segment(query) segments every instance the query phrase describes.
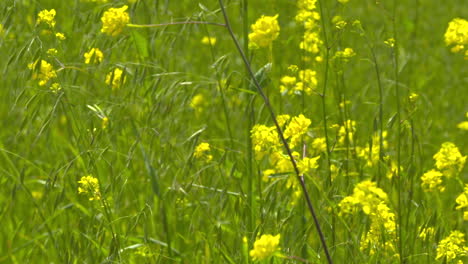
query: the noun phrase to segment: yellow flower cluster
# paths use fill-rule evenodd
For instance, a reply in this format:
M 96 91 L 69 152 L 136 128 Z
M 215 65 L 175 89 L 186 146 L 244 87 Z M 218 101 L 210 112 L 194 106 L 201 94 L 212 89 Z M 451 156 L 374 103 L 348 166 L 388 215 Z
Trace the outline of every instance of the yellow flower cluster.
M 107 74 L 105 82 L 112 87 L 112 90 L 116 90 L 120 88 L 126 81 L 126 77 L 123 73 L 123 70 L 119 68 L 115 68 L 115 69 Z
M 216 37 L 214 37 L 204 36 L 201 41 L 202 44 L 207 45 L 213 45 L 213 46 L 215 45 L 217 41 Z
M 345 49 L 341 51 L 337 51 L 334 56 L 335 59 L 340 59 L 344 62 L 347 62 L 349 59 L 350 58 L 355 56 L 356 54 L 352 48 L 345 48 Z
M 78 182 L 80 186 L 78 188 L 78 192 L 84 194 L 88 195 L 90 201 L 91 200 L 100 200 L 101 198 L 99 183 L 98 179 L 90 175 L 86 176 L 83 176 Z
M 464 121 L 460 123 L 457 126 L 459 129 L 466 130 L 468 131 L 468 121 Z M 466 118 L 468 118 L 468 111 L 466 114 Z
M 448 46 L 452 46 L 451 51 L 455 53 L 464 52 L 465 59 L 468 59 L 468 50 L 466 46 L 468 43 L 468 21 L 464 19 L 460 18 L 456 18 L 449 22 L 448 27 L 446 31 L 444 36 L 446 45 Z
M 433 157 L 436 162 L 435 164 L 436 168 L 440 171 L 447 177 L 451 177 L 457 175 L 463 168 L 465 164 L 467 156 L 462 156 L 457 146 L 450 142 L 446 142 L 442 144 L 441 148 Z
M 468 221 L 468 184 L 465 184 L 464 191 L 464 192 L 459 195 L 456 199 L 456 201 L 457 205 L 456 210 L 464 210 L 464 220 L 467 221 Z
M 253 260 L 262 260 L 272 256 L 275 252 L 279 250 L 280 234 L 279 234 L 275 236 L 271 235 L 263 235 L 254 242 L 254 247 L 249 253 Z
M 303 115 L 302 114 L 296 117 L 293 117 L 284 131 L 284 136 L 285 138 L 290 140 L 290 147 L 293 148 L 298 144 L 301 139 L 302 136 L 306 133 L 308 129 L 311 124 L 311 120 L 307 118 Z
M 47 24 L 50 28 L 54 28 L 56 23 L 55 21 L 55 17 L 56 13 L 55 9 L 51 9 L 50 11 L 48 10 L 43 10 L 38 13 L 37 24 L 41 24 L 42 23 Z
M 436 170 L 433 169 L 423 174 L 421 178 L 422 184 L 421 183 L 423 190 L 424 190 L 428 192 L 440 191 L 441 192 L 445 191 L 445 186 L 443 186 L 443 174 L 440 172 Z
M 462 155 L 457 147 L 452 142 L 446 142 L 442 144 L 440 149 L 433 157 L 435 161 L 435 165 L 436 169 L 433 169 L 423 174 L 421 178 L 422 184 L 423 189 L 428 192 L 439 191 L 443 192 L 445 190 L 445 186 L 443 184 L 443 176 L 450 178 L 457 175 L 463 168 L 467 157 Z
M 210 144 L 205 142 L 203 142 L 198 145 L 195 148 L 193 155 L 196 158 L 200 160 L 205 160 L 203 161 L 210 162 L 213 158 L 214 157 L 210 154 L 209 154 L 211 150 Z
M 127 12 L 128 7 L 129 6 L 125 5 L 120 8 L 110 8 L 105 12 L 101 18 L 103 24 L 101 32 L 113 37 L 117 36 L 122 33 L 123 30 L 130 20 L 129 14 Z
M 436 260 L 442 259 L 446 259 L 447 263 L 449 263 L 453 260 L 460 257 L 467 256 L 468 254 L 468 248 L 465 244 L 465 237 L 464 239 L 465 234 L 456 230 L 451 232 L 449 236 L 440 241 L 437 248 L 437 253 Z
M 193 97 L 190 103 L 190 107 L 195 110 L 196 114 L 200 114 L 203 112 L 207 105 L 207 102 L 204 96 L 202 96 L 204 95 L 199 93 L 194 96 Z
M 103 59 L 103 55 L 104 56 L 101 50 L 97 48 L 91 48 L 89 51 L 84 54 L 85 62 L 86 64 L 90 64 L 92 63 L 96 64 L 100 63 Z
M 356 213 L 358 209 L 360 209 L 371 218 L 371 226 L 369 231 L 362 236 L 361 240 L 360 249 L 363 251 L 368 249 L 372 256 L 377 248 L 382 248 L 388 252 L 395 252 L 395 248 L 394 244 L 396 239 L 396 232 L 395 215 L 387 205 L 388 196 L 383 190 L 377 187 L 376 183 L 368 180 L 366 180 L 357 184 L 353 190 L 353 194 L 344 198 L 338 205 L 340 208 L 340 215 Z
M 268 126 L 257 124 L 251 129 L 251 138 L 256 159 L 260 160 L 267 156 L 271 168 L 263 171 L 263 180 L 267 181 L 269 176 L 273 174 L 287 174 L 293 172 L 294 170 L 289 156 L 282 151 L 283 147 L 275 126 Z M 302 114 L 292 118 L 288 115 L 278 115 L 277 120 L 279 125 L 284 128 L 284 136 L 291 148 L 297 147 L 305 135 L 308 131 L 311 121 Z M 292 155 L 301 174 L 305 174 L 317 168 L 320 155 L 313 157 L 301 157 L 299 152 L 293 150 Z M 300 195 L 300 187 L 294 177 L 288 177 L 286 187 L 294 189 L 292 205 L 296 200 Z
M 44 60 L 37 61 L 29 64 L 28 68 L 33 71 L 32 79 L 37 80 L 40 82 L 38 82 L 39 86 L 45 86 L 50 80 L 54 79 L 58 76 L 57 75 L 55 70 L 51 64 Z
M 300 70 L 297 77 L 293 76 L 289 76 L 287 75 L 282 77 L 280 81 L 281 82 L 280 87 L 280 92 L 283 94 L 287 93 L 290 94 L 299 94 L 303 92 L 310 96 L 316 88 L 318 82 L 316 77 L 317 75 L 316 71 L 308 69 L 304 70 Z
M 280 28 L 277 19 L 279 15 L 273 16 L 263 16 L 256 21 L 255 24 L 251 25 L 251 28 L 253 32 L 249 34 L 249 48 L 254 49 L 265 47 L 269 46 L 279 36 Z
M 300 48 L 304 50 L 313 54 L 318 54 L 320 51 L 320 47 L 322 44 L 320 37 L 318 23 L 320 19 L 320 14 L 316 11 L 317 7 L 317 0 L 298 0 L 297 3 L 298 10 L 297 14 L 295 18 L 297 22 L 304 26 L 305 31 L 303 37 L 302 41 L 300 43 Z

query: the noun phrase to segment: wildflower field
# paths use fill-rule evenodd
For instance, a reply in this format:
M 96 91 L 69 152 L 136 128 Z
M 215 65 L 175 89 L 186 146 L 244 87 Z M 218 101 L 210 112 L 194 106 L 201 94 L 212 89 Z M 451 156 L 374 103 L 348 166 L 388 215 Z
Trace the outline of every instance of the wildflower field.
M 468 3 L 463 0 L 438 1 L 434 0 L 199 0 L 1 0 L 0 5 L 0 123 L 0 263 L 417 263 L 468 263 L 468 121 Z

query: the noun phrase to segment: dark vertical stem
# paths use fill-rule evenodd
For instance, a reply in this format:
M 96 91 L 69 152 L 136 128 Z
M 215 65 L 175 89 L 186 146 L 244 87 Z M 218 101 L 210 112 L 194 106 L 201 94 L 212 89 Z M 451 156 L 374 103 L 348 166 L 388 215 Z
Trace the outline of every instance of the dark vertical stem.
M 235 45 L 254 84 L 258 92 L 263 99 L 265 105 L 270 114 L 271 118 L 274 123 L 281 141 L 293 166 L 296 175 L 299 181 L 308 206 L 308 208 L 313 218 L 315 226 L 319 235 L 327 260 L 329 264 L 333 263 L 330 255 L 328 249 L 323 232 L 322 231 L 316 214 L 308 193 L 305 183 L 304 178 L 301 174 L 299 170 L 296 162 L 292 154 L 292 152 L 277 121 L 276 116 L 268 98 L 265 94 L 263 90 L 255 76 L 251 68 L 250 64 L 237 39 L 235 36 L 230 24 L 229 19 L 224 7 L 222 0 L 219 0 L 220 7 L 225 21 L 226 27 Z

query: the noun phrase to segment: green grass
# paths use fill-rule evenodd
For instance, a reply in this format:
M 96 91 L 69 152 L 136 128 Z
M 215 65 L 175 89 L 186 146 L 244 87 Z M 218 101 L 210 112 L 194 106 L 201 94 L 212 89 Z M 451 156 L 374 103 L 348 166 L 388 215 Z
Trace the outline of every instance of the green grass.
M 102 4 L 78 1 L 34 0 L 5 0 L 0 2 L 0 23 L 5 31 L 0 34 L 0 99 L 0 223 L 0 263 L 255 263 L 248 255 L 257 237 L 263 234 L 281 234 L 280 251 L 287 258 L 273 257 L 262 263 L 322 263 L 327 263 L 317 231 L 302 195 L 293 206 L 293 190 L 286 187 L 287 179 L 295 177 L 294 173 L 275 177 L 268 182 L 262 181 L 262 171 L 271 168 L 267 160 L 255 160 L 249 133 L 255 124 L 273 125 L 268 108 L 256 89 L 226 27 L 187 24 L 142 28 L 127 28 L 116 38 L 101 33 L 101 15 L 109 8 L 128 4 L 131 24 L 157 24 L 178 21 L 206 21 L 225 24 L 218 1 L 161 1 L 139 0 L 132 4 L 121 0 Z M 456 128 L 468 111 L 468 61 L 445 46 L 444 35 L 449 21 L 457 17 L 468 19 L 468 6 L 462 1 L 350 1 L 345 6 L 334 0 L 322 0 L 321 39 L 325 30 L 330 54 L 327 70 L 326 47 L 321 46 L 322 63 L 307 61 L 308 54 L 298 48 L 304 29 L 294 21 L 297 9 L 295 0 L 225 0 L 225 4 L 233 29 L 276 114 L 304 115 L 313 122 L 302 141 L 312 157 L 311 141 L 327 132 L 330 152 L 322 152 L 318 168 L 305 175 L 305 182 L 334 263 L 451 263 L 435 259 L 438 243 L 456 229 L 468 235 L 468 227 L 455 201 L 468 179 L 466 167 L 455 177 L 444 179 L 445 193 L 427 193 L 421 187 L 421 175 L 434 167 L 433 157 L 443 142 L 452 141 L 465 156 L 468 152 L 467 131 Z M 374 255 L 359 249 L 361 236 L 369 230 L 370 220 L 362 211 L 352 216 L 341 216 L 338 204 L 362 180 L 373 180 L 389 195 L 388 204 L 400 229 L 395 250 L 403 255 L 398 259 L 379 249 Z M 364 147 L 381 128 L 388 131 L 386 155 L 401 165 L 400 177 L 386 178 L 387 164 L 382 160 L 370 168 L 356 155 L 355 147 Z M 246 38 L 251 26 L 260 16 L 279 14 L 280 35 L 270 48 L 246 51 Z M 281 77 L 290 73 L 287 67 L 292 64 L 317 71 L 318 86 L 311 95 L 282 95 L 279 91 Z M 63 88 L 55 94 L 47 86 L 39 86 L 27 65 L 39 59 L 47 60 L 58 70 L 56 80 Z M 55 31 L 64 33 L 68 39 L 61 41 L 44 32 L 46 25 L 36 25 L 36 16 L 42 9 L 57 10 Z M 102 199 L 94 202 L 78 192 L 78 182 L 85 174 L 99 178 Z M 336 130 L 330 127 L 348 119 L 357 121 L 354 142 L 338 147 Z M 125 69 L 126 82 L 113 91 L 105 81 L 107 74 L 116 67 Z M 210 143 L 213 160 L 206 162 L 193 157 L 194 149 L 201 141 Z M 83 54 L 93 47 L 101 48 L 105 59 L 99 65 L 85 64 Z M 350 46 L 357 54 L 347 62 L 340 63 L 332 59 L 335 52 Z M 436 232 L 426 242 L 418 237 L 420 226 L 433 226 Z M 203 110 L 198 112 L 189 105 L 196 94 L 202 94 L 205 99 Z M 330 20 L 338 14 L 349 23 L 344 30 L 337 30 Z M 110 120 L 107 128 L 103 129 L 101 118 L 89 106 L 101 107 Z M 328 161 L 339 167 L 341 171 L 331 183 Z M 214 47 L 200 43 L 206 35 L 217 37 Z M 389 48 L 383 41 L 396 36 L 397 49 Z M 365 32 L 361 34 L 350 24 L 359 19 Z M 407 99 L 412 92 L 420 95 L 414 104 Z M 46 54 L 50 47 L 59 50 L 54 58 Z M 344 108 L 339 106 L 343 98 L 352 102 Z M 271 62 L 271 70 L 262 71 Z M 302 153 L 302 146 L 293 149 Z

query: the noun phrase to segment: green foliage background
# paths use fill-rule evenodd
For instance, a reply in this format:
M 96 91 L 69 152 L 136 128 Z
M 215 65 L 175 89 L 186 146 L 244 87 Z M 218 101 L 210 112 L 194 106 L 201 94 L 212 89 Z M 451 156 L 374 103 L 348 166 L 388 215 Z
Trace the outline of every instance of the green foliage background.
M 104 4 L 50 0 L 5 0 L 0 2 L 0 21 L 5 31 L 0 38 L 0 99 L 0 223 L 0 263 L 251 263 L 248 254 L 258 234 L 281 234 L 282 254 L 308 259 L 313 263 L 326 263 L 318 237 L 304 204 L 290 205 L 291 191 L 285 188 L 284 179 L 267 183 L 261 182 L 261 172 L 267 166 L 252 159 L 249 132 L 254 123 L 272 124 L 261 98 L 249 86 L 248 76 L 228 32 L 222 27 L 199 25 L 180 25 L 141 29 L 127 28 L 123 35 L 113 38 L 100 33 L 102 13 L 110 7 L 119 7 L 128 2 L 120 1 Z M 342 87 L 350 101 L 349 118 L 357 121 L 357 141 L 364 145 L 378 128 L 379 95 L 375 67 L 369 47 L 374 47 L 383 86 L 384 127 L 389 131 L 390 155 L 395 156 L 397 139 L 401 138 L 404 230 L 402 238 L 406 263 L 434 263 L 436 244 L 453 230 L 468 231 L 461 212 L 455 210 L 455 199 L 464 186 L 453 182 L 441 196 L 421 192 L 420 175 L 433 167 L 433 155 L 444 141 L 454 142 L 464 155 L 468 153 L 467 133 L 455 126 L 466 119 L 468 92 L 468 62 L 445 46 L 443 36 L 449 21 L 455 17 L 468 18 L 468 6 L 463 0 L 441 1 L 397 0 L 395 23 L 397 32 L 403 128 L 400 134 L 394 118 L 397 110 L 392 50 L 382 42 L 393 36 L 393 1 L 351 1 L 345 5 L 331 0 L 322 0 L 331 53 L 350 46 L 358 54 L 343 67 L 344 87 L 337 75 L 338 69 L 331 67 L 325 113 L 329 124 L 342 123 L 344 118 L 338 107 Z M 312 120 L 313 133 L 323 136 L 322 100 L 320 96 L 284 96 L 279 93 L 279 82 L 290 64 L 301 65 L 303 54 L 298 47 L 303 31 L 294 21 L 297 9 L 294 0 L 250 1 L 231 0 L 225 2 L 235 33 L 244 42 L 245 28 L 262 15 L 278 14 L 281 31 L 271 50 L 259 50 L 249 54 L 255 71 L 272 62 L 265 89 L 277 113 L 303 114 Z M 399 261 L 359 251 L 358 240 L 369 224 L 364 215 L 349 222 L 337 215 L 337 204 L 361 180 L 374 178 L 378 170 L 360 170 L 356 176 L 346 178 L 342 175 L 329 187 L 326 182 L 326 159 L 322 157 L 319 170 L 305 179 L 336 263 L 391 263 Z M 190 20 L 224 23 L 217 1 L 167 0 L 139 0 L 128 8 L 132 24 L 155 24 Z M 48 48 L 57 48 L 58 54 L 51 62 L 59 70 L 58 81 L 64 89 L 58 94 L 36 84 L 27 65 L 46 56 Z M 84 174 L 98 177 L 108 208 L 77 193 L 78 181 Z M 38 11 L 53 8 L 57 11 L 57 31 L 64 32 L 68 39 L 61 42 L 41 32 L 46 28 L 35 24 Z M 348 21 L 360 20 L 367 34 L 368 40 L 348 29 L 340 33 L 333 29 L 330 18 L 339 14 Z M 104 83 L 106 74 L 117 66 L 126 69 L 127 83 L 115 92 Z M 213 161 L 205 164 L 192 158 L 194 146 L 205 140 L 212 146 Z M 99 47 L 104 53 L 104 61 L 97 66 L 84 64 L 83 54 L 93 47 Z M 392 208 L 397 208 L 397 184 L 385 178 L 379 185 L 389 194 Z M 189 106 L 194 94 L 204 94 L 207 106 L 200 115 Z M 430 242 L 418 239 L 418 227 L 436 226 L 436 235 Z M 101 129 L 101 119 L 86 106 L 99 105 L 110 118 L 108 129 Z M 217 37 L 217 43 L 211 48 L 200 41 L 205 35 Z M 407 98 L 412 91 L 420 96 L 412 112 Z M 317 68 L 320 94 L 323 84 L 323 64 Z M 273 258 L 270 263 L 298 263 L 295 259 Z M 467 180 L 466 168 L 459 177 L 462 182 Z M 243 11 L 243 3 L 248 3 L 248 17 Z M 229 84 L 217 88 L 224 79 Z

